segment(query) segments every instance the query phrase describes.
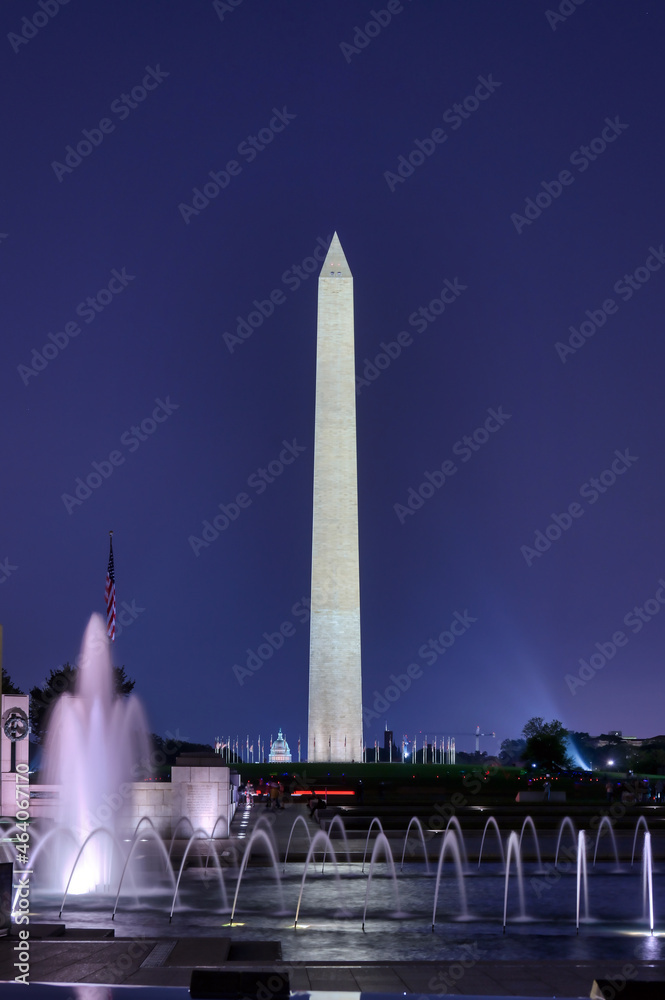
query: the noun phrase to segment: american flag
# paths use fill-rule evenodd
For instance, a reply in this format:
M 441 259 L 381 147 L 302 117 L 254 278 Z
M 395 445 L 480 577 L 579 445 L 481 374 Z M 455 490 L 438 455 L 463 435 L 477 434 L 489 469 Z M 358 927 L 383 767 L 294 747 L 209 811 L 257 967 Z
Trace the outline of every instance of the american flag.
M 115 638 L 116 610 L 114 564 L 112 544 L 112 532 L 110 532 L 110 549 L 105 588 L 105 597 L 107 624 L 107 634 L 113 642 Z

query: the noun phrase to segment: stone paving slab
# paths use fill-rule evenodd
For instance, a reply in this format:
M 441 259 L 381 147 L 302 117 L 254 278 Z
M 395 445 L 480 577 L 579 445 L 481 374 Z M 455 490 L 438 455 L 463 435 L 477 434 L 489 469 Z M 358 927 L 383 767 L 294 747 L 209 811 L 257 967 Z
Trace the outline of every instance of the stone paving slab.
M 481 961 L 466 969 L 456 962 L 356 962 L 302 961 L 292 964 L 287 961 L 217 962 L 214 956 L 224 954 L 223 939 L 177 938 L 168 965 L 141 968 L 141 964 L 156 944 L 173 944 L 174 938 L 141 940 L 139 949 L 133 938 L 97 939 L 89 942 L 65 938 L 38 939 L 31 942 L 30 980 L 34 982 L 82 982 L 112 985 L 173 986 L 188 987 L 193 967 L 219 968 L 226 971 L 268 972 L 289 977 L 292 991 L 373 992 L 399 995 L 433 993 L 462 996 L 523 996 L 573 998 L 588 997 L 594 980 L 620 975 L 623 961 Z M 13 946 L 15 938 L 0 939 L 0 981 L 12 981 L 15 975 Z M 633 961 L 639 980 L 665 981 L 665 961 Z
M 122 986 L 142 986 L 189 987 L 192 969 L 186 968 L 160 967 L 162 968 L 139 968 L 123 981 Z
M 122 982 L 128 971 L 137 969 L 145 952 L 134 958 L 127 954 L 128 947 L 137 943 L 132 939 L 106 939 L 90 941 L 68 940 L 61 938 L 30 941 L 30 980 L 44 982 L 71 982 L 84 981 L 105 982 L 111 984 Z M 16 941 L 14 937 L 0 940 L 0 980 L 9 981 L 15 976 L 13 947 Z
M 227 937 L 219 938 L 195 938 L 189 937 L 178 940 L 170 954 L 163 964 L 168 967 L 211 968 L 217 968 L 225 964 L 230 950 L 231 939 Z
M 311 989 L 306 968 L 293 968 L 290 972 L 290 983 L 292 992 L 297 991 L 308 991 Z
M 49 923 L 36 921 L 30 923 L 30 936 L 31 940 L 40 938 L 59 937 L 63 936 L 65 932 L 66 926 L 64 922 L 53 922 Z
M 62 983 L 83 982 L 104 983 L 103 975 L 107 969 L 105 962 L 84 961 L 60 967 L 49 974 L 48 981 L 52 983 Z M 31 980 L 36 981 L 45 981 L 42 975 L 31 969 Z
M 354 974 L 354 970 L 346 968 L 324 968 L 320 969 L 308 969 L 309 988 L 313 990 L 318 990 L 325 991 L 330 990 L 353 991 L 358 990 L 358 982 Z
M 354 968 L 354 978 L 357 984 L 357 988 L 362 992 L 387 993 L 399 993 L 410 992 L 405 982 L 398 973 L 387 970 L 369 970 L 365 972 Z M 425 991 L 421 989 L 414 991 L 419 994 Z

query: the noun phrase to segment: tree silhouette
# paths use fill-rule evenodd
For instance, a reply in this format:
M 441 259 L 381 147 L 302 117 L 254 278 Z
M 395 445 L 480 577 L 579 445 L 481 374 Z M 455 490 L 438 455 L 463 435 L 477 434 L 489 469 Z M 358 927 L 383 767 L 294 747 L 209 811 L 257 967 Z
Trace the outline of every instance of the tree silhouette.
M 567 752 L 567 738 L 568 732 L 560 721 L 555 719 L 547 724 L 542 717 L 532 717 L 524 726 L 522 734 L 526 741 L 524 756 L 527 761 L 542 768 L 565 769 L 572 767 L 573 763 Z
M 52 670 L 42 686 L 34 686 L 30 692 L 30 710 L 31 732 L 34 742 L 43 743 L 45 738 L 52 709 L 61 695 L 66 692 L 72 694 L 75 689 L 79 667 L 67 663 L 57 670 Z M 113 667 L 115 692 L 119 696 L 129 696 L 135 685 L 135 681 L 126 676 L 124 666 L 120 667 Z
M 22 690 L 16 686 L 9 675 L 5 670 L 3 665 L 2 670 L 2 677 L 1 682 L 2 686 L 1 691 L 2 694 L 25 694 Z

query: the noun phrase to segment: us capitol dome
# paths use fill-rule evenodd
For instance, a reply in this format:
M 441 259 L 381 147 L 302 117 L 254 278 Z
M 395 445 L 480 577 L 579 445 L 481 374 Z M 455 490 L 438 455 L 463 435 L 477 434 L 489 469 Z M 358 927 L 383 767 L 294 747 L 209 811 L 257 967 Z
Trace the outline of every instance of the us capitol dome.
M 288 744 L 284 738 L 281 729 L 279 729 L 277 738 L 272 744 L 268 758 L 270 763 L 288 763 L 292 762 L 292 755 Z

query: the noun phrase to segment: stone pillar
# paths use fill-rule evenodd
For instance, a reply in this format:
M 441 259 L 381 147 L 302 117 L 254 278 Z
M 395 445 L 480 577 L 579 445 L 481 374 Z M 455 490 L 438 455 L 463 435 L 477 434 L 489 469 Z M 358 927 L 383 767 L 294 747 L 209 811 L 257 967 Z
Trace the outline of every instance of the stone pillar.
M 2 816 L 16 816 L 16 777 L 17 765 L 21 765 L 21 770 L 27 775 L 25 768 L 29 763 L 29 695 L 1 695 L 0 725 L 0 805 Z
M 229 768 L 206 763 L 204 756 L 197 758 L 178 758 L 171 771 L 171 825 L 173 830 L 179 818 L 184 816 L 188 818 L 195 829 L 203 828 L 209 838 L 215 829 L 215 839 L 228 837 L 235 806 L 232 800 Z M 181 829 L 181 836 L 189 836 L 188 828 L 184 825 Z

